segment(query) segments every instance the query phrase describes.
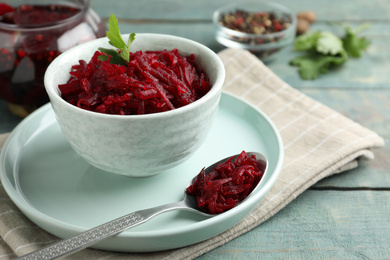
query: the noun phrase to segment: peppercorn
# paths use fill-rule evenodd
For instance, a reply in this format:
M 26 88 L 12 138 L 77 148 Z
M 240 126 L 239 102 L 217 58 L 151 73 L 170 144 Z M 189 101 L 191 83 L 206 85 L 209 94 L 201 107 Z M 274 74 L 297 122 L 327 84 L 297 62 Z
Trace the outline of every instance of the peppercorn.
M 253 34 L 266 34 L 278 32 L 288 28 L 292 20 L 287 17 L 282 16 L 278 18 L 275 13 L 271 12 L 250 12 L 243 10 L 238 10 L 228 13 L 222 15 L 220 19 L 220 24 L 225 27 L 234 30 L 246 33 Z
M 243 45 L 242 47 L 253 53 L 262 60 L 268 60 L 272 55 L 272 54 L 277 52 L 283 47 L 276 45 L 267 46 L 263 49 L 259 46 L 273 43 L 277 43 L 284 40 L 285 37 L 291 37 L 287 34 L 279 33 L 290 28 L 294 18 L 288 13 L 268 11 L 248 11 L 238 8 L 234 10 L 220 14 L 218 24 L 223 27 L 240 33 L 233 33 L 226 30 L 224 32 L 229 39 L 234 42 Z

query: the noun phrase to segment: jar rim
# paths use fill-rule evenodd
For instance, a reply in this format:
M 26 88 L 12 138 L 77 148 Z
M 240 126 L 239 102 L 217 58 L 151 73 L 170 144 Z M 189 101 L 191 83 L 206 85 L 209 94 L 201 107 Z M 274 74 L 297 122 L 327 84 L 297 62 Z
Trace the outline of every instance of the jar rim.
M 15 24 L 3 23 L 0 20 L 0 30 L 21 31 L 34 31 L 39 30 L 52 29 L 69 24 L 82 19 L 85 15 L 89 9 L 90 5 L 90 0 L 82 0 L 79 2 L 83 5 L 78 6 L 80 7 L 80 11 L 70 17 L 55 22 L 51 22 L 42 24 L 30 25 L 19 25 Z

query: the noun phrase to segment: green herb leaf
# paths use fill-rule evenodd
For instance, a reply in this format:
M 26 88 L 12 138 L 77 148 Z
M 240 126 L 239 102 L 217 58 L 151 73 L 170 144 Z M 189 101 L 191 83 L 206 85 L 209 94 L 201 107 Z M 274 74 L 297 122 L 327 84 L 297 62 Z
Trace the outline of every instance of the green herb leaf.
M 127 48 L 127 46 L 125 42 L 123 40 L 119 29 L 118 20 L 115 16 L 116 15 L 111 14 L 109 20 L 109 31 L 106 32 L 108 40 L 109 38 L 109 43 L 113 46 L 121 50 Z
M 326 55 L 328 54 L 333 55 L 337 55 L 343 51 L 343 44 L 340 38 L 329 32 L 324 32 L 318 31 L 301 35 L 297 38 L 294 44 L 294 49 L 297 51 L 315 51 Z
M 97 58 L 102 61 L 105 60 L 107 60 L 111 55 L 110 62 L 110 63 L 114 64 L 125 65 L 126 67 L 127 63 L 126 62 L 116 50 L 112 49 L 102 48 L 97 48 L 102 52 L 106 54 L 107 55 L 101 55 Z
M 314 52 L 310 52 L 296 58 L 290 61 L 290 65 L 294 65 L 299 67 L 298 71 L 302 79 L 308 80 L 312 80 L 318 78 L 320 74 L 324 74 L 328 72 L 330 68 L 335 66 L 340 65 L 347 61 L 347 56 L 344 51 L 342 55 L 332 56 Z
M 136 35 L 137 34 L 133 33 L 131 34 L 130 35 L 128 41 L 128 45 L 129 47 L 134 40 L 135 40 Z
M 110 55 L 110 63 L 116 64 L 125 65 L 130 61 L 130 45 L 135 39 L 136 34 L 134 33 L 131 34 L 126 44 L 122 37 L 121 33 L 119 29 L 118 20 L 115 15 L 111 14 L 109 20 L 109 31 L 107 31 L 107 37 L 109 40 L 109 44 L 118 49 L 97 48 L 101 51 L 107 55 L 100 55 L 98 60 L 107 60 Z
M 358 30 L 354 30 L 350 27 L 345 27 L 346 33 L 346 34 L 342 40 L 343 40 L 343 45 L 348 54 L 352 57 L 357 58 L 361 57 L 362 52 L 367 49 L 367 48 L 370 44 L 370 43 L 366 38 L 357 36 L 357 33 L 361 31 L 361 29 L 366 27 L 367 24 L 364 24 L 358 28 L 356 29 Z
M 342 38 L 338 37 L 330 32 L 322 32 L 320 31 L 303 34 L 296 39 L 294 43 L 294 50 L 304 52 L 304 54 L 290 61 L 291 65 L 299 67 L 298 71 L 302 79 L 315 79 L 322 74 L 326 73 L 333 67 L 338 66 L 344 63 L 348 60 L 348 56 L 355 57 L 360 57 L 363 50 L 365 50 L 370 44 L 368 40 L 362 37 L 358 37 L 357 34 L 366 27 L 361 26 L 355 30 L 353 30 L 349 27 L 345 27 L 345 36 Z
M 314 50 L 316 49 L 317 41 L 321 36 L 321 32 L 319 31 L 315 32 L 311 32 L 301 35 L 297 37 L 294 43 L 294 50 L 297 51 L 307 51 Z
M 321 32 L 320 36 L 317 41 L 316 48 L 317 52 L 327 55 L 336 55 L 341 53 L 344 52 L 343 45 L 343 43 L 340 38 L 329 32 Z

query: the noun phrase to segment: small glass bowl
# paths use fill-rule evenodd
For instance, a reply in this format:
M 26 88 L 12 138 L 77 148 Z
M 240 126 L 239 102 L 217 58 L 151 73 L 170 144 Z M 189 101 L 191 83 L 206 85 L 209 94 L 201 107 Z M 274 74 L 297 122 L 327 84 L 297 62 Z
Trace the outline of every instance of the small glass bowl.
M 216 28 L 216 40 L 221 44 L 229 48 L 236 48 L 245 49 L 253 53 L 263 61 L 267 62 L 274 59 L 279 51 L 294 41 L 296 33 L 296 29 L 297 19 L 295 14 L 288 8 L 275 3 L 260 1 L 254 2 L 247 2 L 231 4 L 216 10 L 213 15 L 213 21 Z

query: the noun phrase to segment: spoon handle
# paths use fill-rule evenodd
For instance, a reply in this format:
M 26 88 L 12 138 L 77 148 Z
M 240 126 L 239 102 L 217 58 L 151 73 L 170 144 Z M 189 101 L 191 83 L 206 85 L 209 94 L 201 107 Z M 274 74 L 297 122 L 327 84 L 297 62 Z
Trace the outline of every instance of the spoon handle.
M 35 259 L 35 260 L 52 259 L 65 256 L 76 252 L 107 238 L 115 235 L 130 228 L 145 222 L 157 215 L 164 212 L 177 209 L 189 209 L 183 201 L 167 204 L 147 209 L 137 211 L 118 218 L 106 223 L 86 231 L 70 238 L 59 241 L 36 251 L 20 257 L 16 259 L 30 260 Z

